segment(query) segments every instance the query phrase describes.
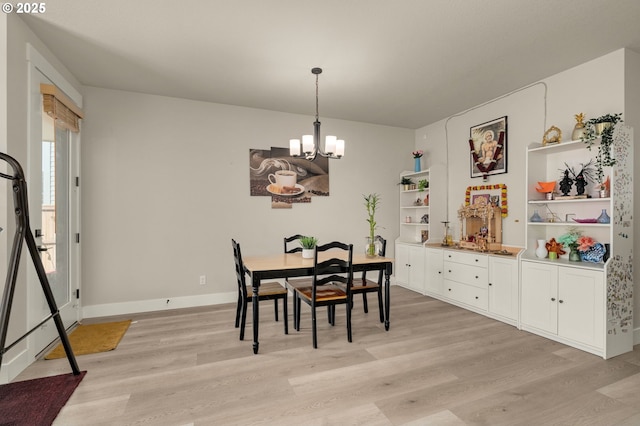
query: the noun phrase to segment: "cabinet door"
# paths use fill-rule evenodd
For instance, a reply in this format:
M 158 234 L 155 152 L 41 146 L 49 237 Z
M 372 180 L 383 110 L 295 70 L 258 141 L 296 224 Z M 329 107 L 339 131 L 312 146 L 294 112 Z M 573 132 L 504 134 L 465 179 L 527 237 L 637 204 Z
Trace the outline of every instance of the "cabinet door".
M 557 307 L 558 267 L 554 265 L 549 265 L 540 263 L 523 261 L 521 264 L 521 289 L 522 293 L 521 298 L 521 319 L 522 323 L 553 334 L 557 334 Z
M 583 343 L 600 348 L 604 347 L 605 327 L 604 273 L 600 271 L 596 271 L 565 267 L 560 267 L 558 275 L 558 335 Z
M 421 245 L 416 247 L 409 247 L 409 270 L 408 268 L 409 277 L 408 284 L 409 288 L 422 294 L 424 294 L 425 268 L 425 250 Z
M 395 251 L 395 255 L 394 272 L 396 283 L 405 286 L 408 284 L 409 278 L 408 270 L 409 266 L 409 247 L 403 244 L 396 244 Z
M 489 260 L 489 311 L 493 313 L 516 321 L 518 317 L 518 263 L 516 259 L 506 258 L 491 256 Z
M 426 249 L 425 254 L 425 292 L 437 295 L 442 295 L 443 287 L 443 250 L 437 249 Z

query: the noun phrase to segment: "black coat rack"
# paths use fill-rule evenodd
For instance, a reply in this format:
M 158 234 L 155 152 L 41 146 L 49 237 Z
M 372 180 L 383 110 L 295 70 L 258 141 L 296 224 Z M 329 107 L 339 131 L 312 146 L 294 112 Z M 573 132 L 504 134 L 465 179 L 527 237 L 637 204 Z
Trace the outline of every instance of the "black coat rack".
M 58 309 L 33 235 L 30 228 L 27 191 L 27 186 L 22 167 L 17 160 L 6 154 L 0 152 L 0 159 L 8 163 L 13 170 L 13 176 L 0 172 L 0 177 L 11 180 L 14 200 L 14 211 L 16 219 L 16 232 L 14 237 L 11 255 L 9 261 L 5 286 L 0 311 L 0 367 L 1 369 L 3 355 L 47 321 L 53 318 L 62 344 L 74 375 L 79 375 L 80 371 L 77 364 L 62 320 Z M 19 263 L 24 242 L 26 242 L 30 254 L 51 313 L 48 317 L 8 346 L 5 346 L 13 297 L 18 273 Z

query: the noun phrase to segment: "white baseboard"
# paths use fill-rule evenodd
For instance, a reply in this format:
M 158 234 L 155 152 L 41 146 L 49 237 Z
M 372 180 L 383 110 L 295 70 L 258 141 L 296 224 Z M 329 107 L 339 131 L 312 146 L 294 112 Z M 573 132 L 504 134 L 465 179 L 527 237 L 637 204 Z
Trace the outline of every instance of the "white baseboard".
M 25 369 L 29 366 L 28 352 L 25 348 L 10 360 L 3 359 L 3 361 L 0 370 L 0 384 L 5 384 L 10 382 L 16 377 Z
M 227 293 L 220 293 L 203 295 L 156 299 L 117 303 L 83 306 L 82 309 L 82 318 L 89 318 L 102 317 L 131 314 L 136 313 L 157 311 L 213 305 L 233 302 L 237 301 L 237 292 L 229 292 Z

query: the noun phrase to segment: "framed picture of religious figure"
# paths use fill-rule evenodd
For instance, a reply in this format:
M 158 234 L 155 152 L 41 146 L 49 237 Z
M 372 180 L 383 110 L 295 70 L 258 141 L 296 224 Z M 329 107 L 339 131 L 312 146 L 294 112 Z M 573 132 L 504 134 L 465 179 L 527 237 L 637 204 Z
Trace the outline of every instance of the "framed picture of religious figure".
M 469 144 L 470 148 L 470 169 L 472 178 L 479 177 L 485 178 L 489 175 L 507 173 L 507 115 L 500 118 L 471 127 Z

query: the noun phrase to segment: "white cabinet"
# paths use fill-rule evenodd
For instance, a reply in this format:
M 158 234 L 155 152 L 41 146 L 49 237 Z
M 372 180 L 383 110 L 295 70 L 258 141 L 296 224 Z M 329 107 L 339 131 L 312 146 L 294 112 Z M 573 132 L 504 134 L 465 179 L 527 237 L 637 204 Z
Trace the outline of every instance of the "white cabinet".
M 425 273 L 425 251 L 423 246 L 419 245 L 396 243 L 395 252 L 395 263 L 394 267 L 395 273 L 395 280 L 397 284 L 420 293 L 424 295 Z
M 444 275 L 444 297 L 451 299 L 455 304 L 459 303 L 474 308 L 474 310 L 488 311 L 488 256 L 480 253 L 449 250 L 444 250 L 444 259 L 443 263 Z
M 604 354 L 605 330 L 605 289 L 604 272 L 596 270 L 523 261 L 522 266 L 522 328 L 579 348 L 598 354 Z
M 488 291 L 489 303 L 488 310 L 491 315 L 511 324 L 516 325 L 518 320 L 519 292 L 519 272 L 518 262 L 516 258 L 509 256 L 499 256 L 489 256 L 488 263 L 488 270 L 489 274 Z
M 443 294 L 443 282 L 444 278 L 443 269 L 443 249 L 425 248 L 425 294 L 433 296 L 439 296 Z
M 617 161 L 614 167 L 604 169 L 611 182 L 610 198 L 599 198 L 597 184 L 590 183 L 582 197 L 569 193 L 567 197 L 556 196 L 551 200 L 536 190 L 540 182 L 558 182 L 562 177 L 560 172 L 570 167 L 578 171 L 596 157 L 597 149 L 589 150 L 583 141 L 572 141 L 543 146 L 538 143 L 530 144 L 526 154 L 526 207 L 527 223 L 525 229 L 526 250 L 521 257 L 521 327 L 525 329 L 599 355 L 606 359 L 633 350 L 633 279 L 628 266 L 633 263 L 633 132 L 628 126 L 617 125 L 613 137 L 612 157 Z M 608 247 L 609 260 L 598 263 L 568 261 L 567 253 L 559 259 L 537 258 L 535 252 L 538 240 L 557 239 L 569 231 L 569 227 L 575 227 L 585 236 L 589 236 Z M 588 223 L 589 219 L 596 219 L 605 209 L 611 219 L 610 223 Z M 536 210 L 542 221 L 531 221 Z M 582 219 L 579 224 L 573 219 Z

